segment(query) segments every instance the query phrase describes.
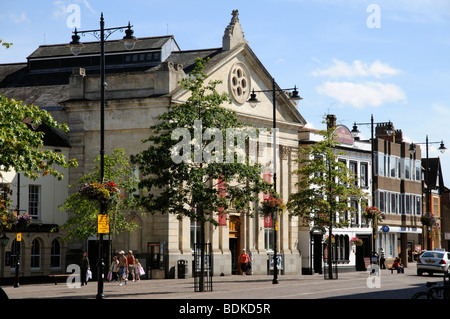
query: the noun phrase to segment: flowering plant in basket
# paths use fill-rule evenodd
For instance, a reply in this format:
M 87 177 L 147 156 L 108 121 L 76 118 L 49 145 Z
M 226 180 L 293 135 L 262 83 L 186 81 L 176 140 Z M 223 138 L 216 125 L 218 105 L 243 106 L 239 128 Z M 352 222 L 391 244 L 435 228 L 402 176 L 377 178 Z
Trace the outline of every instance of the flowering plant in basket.
M 421 221 L 424 226 L 431 226 L 435 225 L 436 221 L 436 219 L 433 213 L 428 212 L 421 216 Z
M 261 205 L 260 208 L 263 214 L 266 216 L 270 215 L 271 213 L 275 213 L 285 208 L 287 206 L 283 203 L 282 199 L 275 196 L 269 195 L 266 199 L 265 197 L 262 203 L 261 201 Z
M 24 213 L 17 216 L 16 225 L 26 227 L 31 223 L 32 217 L 28 213 Z
M 366 207 L 364 213 L 364 215 L 365 217 L 374 221 L 380 221 L 384 219 L 385 219 L 385 214 L 381 212 L 376 207 L 370 206 L 372 207 Z
M 120 190 L 115 183 L 111 181 L 112 182 L 93 182 L 85 183 L 80 187 L 79 194 L 91 200 L 97 200 L 106 203 L 110 200 L 112 196 L 119 194 Z
M 354 236 L 356 237 L 352 237 L 350 241 L 356 245 L 357 246 L 362 246 L 363 244 L 363 240 L 358 238 L 359 237 Z

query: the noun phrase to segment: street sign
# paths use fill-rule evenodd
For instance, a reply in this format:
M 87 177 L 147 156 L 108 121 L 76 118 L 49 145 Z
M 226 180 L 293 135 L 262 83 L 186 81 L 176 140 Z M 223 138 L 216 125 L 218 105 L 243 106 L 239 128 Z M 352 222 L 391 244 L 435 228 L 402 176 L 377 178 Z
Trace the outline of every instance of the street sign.
M 17 235 L 16 239 L 18 242 L 22 241 L 22 233 L 17 233 Z
M 109 216 L 106 214 L 99 214 L 98 217 L 98 233 L 101 234 L 109 233 Z

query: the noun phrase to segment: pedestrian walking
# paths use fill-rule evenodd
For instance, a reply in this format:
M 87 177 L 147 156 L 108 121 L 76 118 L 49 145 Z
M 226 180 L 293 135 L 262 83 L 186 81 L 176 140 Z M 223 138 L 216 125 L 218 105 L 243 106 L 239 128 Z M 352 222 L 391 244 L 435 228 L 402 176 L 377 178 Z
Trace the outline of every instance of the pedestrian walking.
M 87 273 L 90 268 L 89 260 L 87 256 L 87 252 L 85 250 L 82 254 L 81 260 L 80 263 L 80 274 L 81 286 L 87 285 L 88 278 L 87 277 Z
M 247 275 L 252 275 L 253 273 L 253 255 L 251 251 L 248 253 L 249 257 L 248 263 L 247 266 Z
M 247 269 L 249 260 L 249 256 L 246 252 L 245 249 L 242 249 L 242 251 L 239 257 L 239 262 L 241 266 L 241 271 L 243 276 L 244 275 L 245 277 Z
M 115 282 L 118 281 L 119 277 L 118 278 L 119 266 L 119 261 L 117 257 L 118 256 L 114 256 L 112 261 L 111 264 L 110 268 L 111 274 L 111 281 Z
M 132 250 L 129 250 L 127 259 L 128 273 L 131 273 L 133 283 L 135 280 L 135 258 L 133 254 Z
M 135 272 L 136 280 L 139 281 L 140 279 L 140 275 L 143 274 L 141 275 L 145 274 L 141 272 L 143 272 L 143 268 L 138 259 L 136 257 L 135 262 Z
M 386 265 L 385 263 L 386 259 L 385 257 L 385 253 L 383 249 L 384 248 L 380 248 L 380 269 L 386 269 Z
M 122 284 L 124 281 L 126 285 L 127 281 L 128 273 L 127 263 L 127 259 L 124 254 L 126 253 L 122 250 L 119 254 L 120 254 L 119 259 L 119 277 L 120 283 L 119 281 L 119 286 L 122 286 Z

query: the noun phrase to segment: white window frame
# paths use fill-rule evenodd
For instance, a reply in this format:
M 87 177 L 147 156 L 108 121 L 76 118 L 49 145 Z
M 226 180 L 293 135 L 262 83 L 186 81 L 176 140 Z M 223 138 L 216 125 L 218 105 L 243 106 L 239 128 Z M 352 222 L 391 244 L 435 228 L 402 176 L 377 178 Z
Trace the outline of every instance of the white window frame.
M 41 185 L 36 185 L 30 184 L 28 188 L 28 212 L 32 217 L 34 219 L 40 219 L 41 201 Z

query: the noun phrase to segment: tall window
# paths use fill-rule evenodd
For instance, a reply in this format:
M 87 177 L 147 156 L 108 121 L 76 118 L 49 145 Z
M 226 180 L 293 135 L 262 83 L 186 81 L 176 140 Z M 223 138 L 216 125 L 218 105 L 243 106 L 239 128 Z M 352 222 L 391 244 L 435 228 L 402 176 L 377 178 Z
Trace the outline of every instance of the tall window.
M 201 240 L 200 237 L 201 233 L 200 226 L 200 221 L 195 220 L 191 220 L 191 231 L 190 242 L 191 250 L 194 251 L 194 244 L 200 244 Z
M 386 159 L 385 154 L 381 153 L 378 153 L 376 157 L 376 170 L 378 175 L 381 176 L 386 176 L 385 172 L 386 170 Z
M 422 200 L 421 196 L 416 196 L 416 215 L 422 215 Z
M 28 212 L 32 217 L 34 219 L 39 219 L 40 209 L 40 186 L 38 185 L 29 185 L 29 191 L 28 208 Z
M 273 227 L 268 227 L 264 228 L 264 247 L 266 251 L 273 251 L 274 249 L 274 238 Z
M 34 239 L 31 246 L 31 269 L 40 269 L 41 259 L 41 254 L 40 243 L 38 239 Z
M 415 163 L 415 179 L 416 181 L 420 181 L 422 180 L 421 167 L 421 161 L 416 160 L 414 163 Z
M 354 200 L 351 200 L 350 204 L 352 209 L 351 216 L 351 226 L 354 227 L 358 227 L 359 225 L 359 216 L 358 205 L 358 201 Z
M 358 186 L 358 179 L 357 181 L 358 173 L 357 166 L 357 162 L 351 161 L 349 163 L 349 170 L 350 170 L 352 174 L 352 178 L 356 178 L 355 179 L 354 185 Z
M 51 268 L 60 268 L 61 266 L 61 248 L 59 240 L 55 239 L 52 241 L 51 248 L 51 257 L 50 264 Z
M 361 163 L 360 166 L 360 186 L 363 187 L 367 187 L 369 186 L 368 171 L 368 163 Z
M 411 177 L 411 160 L 409 158 L 405 158 L 404 161 L 404 166 L 405 170 L 404 177 L 406 179 L 410 179 Z
M 395 178 L 397 177 L 398 161 L 400 159 L 396 158 L 398 157 L 390 156 L 390 161 L 389 165 L 390 171 L 390 176 L 391 178 Z
M 22 262 L 22 248 L 21 250 L 22 245 L 21 242 L 17 242 L 17 241 L 18 240 L 14 239 L 11 246 L 11 270 L 15 270 L 15 268 L 17 261 L 17 251 L 19 254 L 19 269 L 21 268 Z M 18 248 L 17 250 L 17 246 L 19 246 Z

